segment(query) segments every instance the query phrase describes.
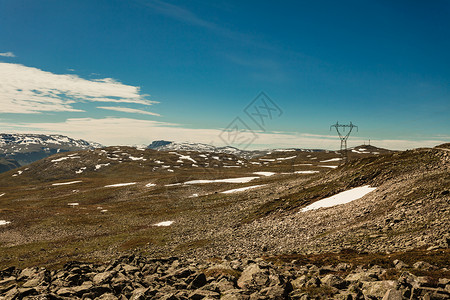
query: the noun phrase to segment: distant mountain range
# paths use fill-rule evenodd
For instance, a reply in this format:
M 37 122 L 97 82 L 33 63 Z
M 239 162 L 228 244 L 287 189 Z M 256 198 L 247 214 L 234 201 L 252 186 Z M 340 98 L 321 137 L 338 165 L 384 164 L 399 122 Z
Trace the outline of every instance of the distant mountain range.
M 62 135 L 28 134 L 0 134 L 0 173 L 26 165 L 54 154 L 62 152 L 84 150 L 104 147 L 101 144 L 80 139 L 75 139 Z M 159 151 L 189 151 L 207 153 L 228 154 L 247 159 L 268 155 L 274 152 L 288 152 L 292 151 L 315 152 L 321 152 L 326 150 L 316 149 L 303 149 L 299 148 L 279 149 L 253 150 L 244 150 L 229 146 L 217 147 L 209 144 L 189 142 L 176 142 L 164 140 L 158 140 L 152 142 L 147 148 Z M 375 147 L 362 145 L 362 146 L 351 148 L 349 149 L 350 155 L 370 153 L 373 154 L 383 154 L 390 151 L 388 150 Z
M 153 141 L 147 148 L 162 151 L 190 151 L 205 152 L 220 153 L 231 154 L 248 159 L 255 157 L 269 154 L 274 151 L 292 151 L 299 150 L 311 152 L 322 151 L 324 150 L 301 149 L 297 148 L 281 149 L 272 150 L 274 149 L 258 150 L 244 150 L 240 149 L 230 146 L 217 147 L 209 144 L 188 142 L 176 142 L 161 140 Z
M 80 139 L 75 139 L 62 135 L 27 134 L 0 134 L 0 173 L 17 167 L 26 165 L 59 152 L 73 151 L 90 149 L 102 147 L 101 144 L 90 142 Z

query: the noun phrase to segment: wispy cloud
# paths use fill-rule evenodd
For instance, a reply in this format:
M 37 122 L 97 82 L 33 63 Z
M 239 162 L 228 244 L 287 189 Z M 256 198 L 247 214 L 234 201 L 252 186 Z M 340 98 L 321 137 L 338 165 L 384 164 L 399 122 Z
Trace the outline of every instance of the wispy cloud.
M 190 11 L 180 6 L 174 5 L 163 1 L 157 0 L 151 0 L 147 1 L 140 1 L 142 4 L 146 5 L 154 10 L 159 13 L 180 21 L 193 25 L 204 27 L 210 29 L 214 29 L 215 31 L 219 27 L 215 24 L 202 19 Z
M 81 138 L 96 141 L 106 145 L 124 145 L 147 144 L 154 140 L 163 139 L 167 140 L 200 142 L 213 144 L 217 146 L 224 145 L 223 141 L 218 137 L 222 133 L 222 129 L 199 129 L 187 128 L 179 124 L 147 120 L 141 120 L 130 118 L 116 118 L 110 117 L 101 119 L 89 118 L 72 118 L 62 122 L 48 123 L 0 123 L 0 128 L 5 132 L 28 133 L 32 132 L 41 133 L 55 133 L 64 134 L 76 138 Z M 250 148 L 254 149 L 269 148 L 281 148 L 285 147 L 308 148 L 335 149 L 339 148 L 339 141 L 336 137 L 309 135 L 304 133 L 262 132 L 256 132 L 257 138 Z M 421 147 L 431 147 L 446 142 L 440 139 L 416 140 L 379 140 L 371 139 L 371 144 L 381 147 L 400 150 Z M 355 138 L 348 141 L 350 147 L 361 145 L 368 139 Z
M 252 36 L 247 34 L 232 30 L 213 22 L 211 22 L 200 17 L 191 11 L 181 6 L 172 4 L 165 1 L 157 0 L 135 0 L 138 2 L 150 8 L 160 14 L 181 22 L 194 26 L 196 26 L 207 29 L 214 33 L 224 37 L 236 40 L 244 44 L 259 47 L 257 48 L 273 49 L 271 44 L 259 42 Z
M 156 113 L 137 109 L 130 108 L 126 107 L 110 106 L 101 106 L 96 108 L 102 109 L 116 111 L 130 113 L 134 113 L 148 115 L 159 116 L 161 115 Z
M 10 52 L 3 52 L 5 53 L 0 53 L 0 56 L 7 57 L 16 57 L 16 55 L 14 53 Z
M 0 62 L 0 113 L 31 113 L 71 111 L 72 112 L 83 111 L 72 106 L 77 102 L 97 102 L 128 103 L 146 105 L 150 105 L 157 102 L 146 99 L 148 95 L 142 94 L 139 87 L 124 84 L 110 78 L 88 80 L 72 74 L 56 74 L 35 68 L 17 64 Z

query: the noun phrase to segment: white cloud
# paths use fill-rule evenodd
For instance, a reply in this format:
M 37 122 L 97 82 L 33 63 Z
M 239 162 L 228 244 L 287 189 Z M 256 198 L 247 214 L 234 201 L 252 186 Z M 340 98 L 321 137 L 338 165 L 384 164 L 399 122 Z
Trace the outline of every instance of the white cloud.
M 63 111 L 82 111 L 79 109 L 75 109 L 72 104 L 78 102 L 84 102 L 88 101 L 95 102 L 131 103 L 135 104 L 150 105 L 157 102 L 147 100 L 148 95 L 141 94 L 139 87 L 123 84 L 110 78 L 91 80 L 84 79 L 72 74 L 56 74 L 31 67 L 24 66 L 19 64 L 5 63 L 0 62 L 0 112 L 5 113 L 38 113 L 46 111 L 58 112 Z
M 143 114 L 147 115 L 160 116 L 160 114 L 155 113 L 138 109 L 129 108 L 125 107 L 116 107 L 114 106 L 110 107 L 104 106 L 100 106 L 102 107 L 96 107 L 100 109 L 101 109 L 117 111 L 122 112 L 132 113 Z
M 107 145 L 125 145 L 148 144 L 152 141 L 161 139 L 177 141 L 187 141 L 207 143 L 219 146 L 225 145 L 219 136 L 223 130 L 217 129 L 199 129 L 183 128 L 180 124 L 176 124 L 147 120 L 140 120 L 128 118 L 110 118 L 101 119 L 87 118 L 73 118 L 59 123 L 0 123 L 0 128 L 5 132 L 28 133 L 32 132 L 39 133 L 55 133 L 64 134 L 72 137 L 95 141 Z M 248 149 L 275 148 L 283 148 L 287 147 L 333 149 L 339 149 L 339 140 L 335 137 L 321 137 L 299 133 L 286 133 L 280 132 L 276 133 L 256 132 L 257 138 Z M 440 139 L 415 141 L 409 140 L 377 140 L 371 139 L 371 144 L 380 147 L 402 150 L 420 147 L 431 147 L 446 142 Z M 368 139 L 354 138 L 348 141 L 349 147 L 362 145 Z
M 3 52 L 5 53 L 0 53 L 0 56 L 7 57 L 16 57 L 14 53 L 10 52 Z

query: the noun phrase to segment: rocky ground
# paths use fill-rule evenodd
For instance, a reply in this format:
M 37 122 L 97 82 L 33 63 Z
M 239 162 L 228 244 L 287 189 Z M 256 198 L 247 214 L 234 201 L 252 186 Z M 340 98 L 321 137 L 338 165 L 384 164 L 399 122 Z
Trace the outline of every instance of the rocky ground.
M 294 299 L 448 299 L 450 271 L 450 146 L 433 148 L 356 157 L 343 166 L 337 167 L 336 152 L 323 153 L 299 152 L 276 153 L 249 161 L 222 154 L 217 157 L 199 153 L 170 153 L 117 147 L 51 157 L 14 172 L 7 172 L 0 176 L 0 219 L 5 221 L 0 229 L 0 294 L 4 299 L 97 299 Z M 364 185 L 377 188 L 364 197 L 342 205 L 303 212 L 302 208 L 321 199 Z M 183 184 L 188 180 L 238 178 L 254 176 L 251 182 L 231 183 Z M 237 193 L 222 193 L 231 189 L 252 186 L 257 188 Z M 127 182 L 132 185 L 112 187 L 108 185 Z M 169 226 L 157 226 L 160 221 L 170 222 Z M 170 167 L 163 169 L 161 160 Z
M 76 262 L 68 263 L 61 269 L 51 271 L 44 268 L 27 268 L 22 270 L 11 268 L 0 271 L 0 299 L 177 299 L 323 299 L 327 298 L 340 299 L 448 299 L 450 295 L 450 279 L 414 275 L 410 270 L 438 270 L 438 267 L 422 261 L 417 261 L 412 267 L 399 260 L 391 261 L 392 268 L 384 268 L 378 265 L 358 266 L 347 263 L 340 263 L 336 265 L 318 266 L 311 264 L 302 265 L 296 260 L 282 264 L 261 259 L 243 259 L 235 257 L 226 257 L 202 262 L 191 259 L 168 258 L 150 259 L 134 255 L 117 258 L 108 264 L 98 265 Z

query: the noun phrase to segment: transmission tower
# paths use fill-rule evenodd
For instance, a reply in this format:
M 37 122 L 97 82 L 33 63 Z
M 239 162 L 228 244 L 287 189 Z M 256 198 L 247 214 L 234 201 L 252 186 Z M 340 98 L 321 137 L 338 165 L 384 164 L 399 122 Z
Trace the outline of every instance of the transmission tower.
M 346 162 L 348 158 L 347 151 L 347 141 L 349 136 L 353 129 L 354 128 L 356 128 L 358 132 L 358 126 L 354 125 L 351 121 L 350 124 L 340 124 L 336 122 L 337 123 L 330 126 L 330 132 L 333 126 L 336 130 L 339 136 L 341 142 L 340 145 L 340 151 L 342 155 L 342 162 L 344 163 Z M 348 132 L 346 134 L 345 132 L 347 128 Z

